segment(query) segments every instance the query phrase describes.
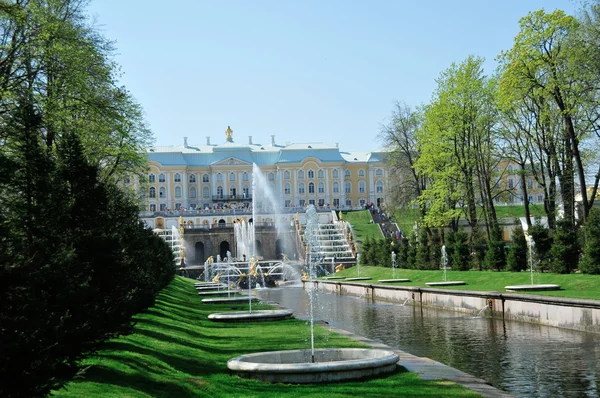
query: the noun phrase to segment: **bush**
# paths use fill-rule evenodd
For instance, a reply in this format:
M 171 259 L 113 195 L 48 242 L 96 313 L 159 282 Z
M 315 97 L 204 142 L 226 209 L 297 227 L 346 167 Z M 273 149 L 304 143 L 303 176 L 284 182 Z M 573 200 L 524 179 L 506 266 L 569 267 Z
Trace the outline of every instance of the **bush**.
M 585 243 L 583 251 L 583 258 L 579 266 L 582 273 L 591 274 L 600 274 L 600 210 L 594 207 L 590 212 L 584 228 Z

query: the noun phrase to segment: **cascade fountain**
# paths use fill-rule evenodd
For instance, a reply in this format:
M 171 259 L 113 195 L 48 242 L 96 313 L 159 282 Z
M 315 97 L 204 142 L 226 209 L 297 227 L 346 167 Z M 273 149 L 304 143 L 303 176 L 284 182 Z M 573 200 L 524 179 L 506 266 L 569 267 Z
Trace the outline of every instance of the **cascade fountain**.
M 322 260 L 316 236 L 318 229 L 318 216 L 313 204 L 307 207 L 307 225 L 305 234 L 308 247 L 308 259 L 309 271 L 305 285 L 308 290 L 311 337 L 311 349 L 267 352 L 244 355 L 232 359 L 227 362 L 228 368 L 243 377 L 272 382 L 297 383 L 314 383 L 355 379 L 387 373 L 394 371 L 399 357 L 392 351 L 373 349 L 314 349 L 314 319 L 313 312 L 315 297 L 315 284 L 311 282 L 316 278 L 317 266 Z
M 447 281 L 447 266 L 449 261 L 446 246 L 442 244 L 441 253 L 441 265 L 443 269 L 443 282 L 426 282 L 426 285 L 433 287 L 440 286 L 451 286 L 466 285 L 466 281 Z
M 275 196 L 269 186 L 268 182 L 257 165 L 253 163 L 252 188 L 252 196 L 253 200 L 252 213 L 252 222 L 245 225 L 242 222 L 236 231 L 236 247 L 242 252 L 238 252 L 238 256 L 246 255 L 247 263 L 247 271 L 246 275 L 248 287 L 248 297 L 249 311 L 241 311 L 209 314 L 208 318 L 213 321 L 224 322 L 272 321 L 290 318 L 292 315 L 292 311 L 280 309 L 278 310 L 252 310 L 253 297 L 251 293 L 252 287 L 256 286 L 257 277 L 263 274 L 259 264 L 259 253 L 257 253 L 255 239 L 255 223 L 257 219 L 257 211 L 261 210 L 277 212 L 279 206 Z M 239 276 L 242 278 L 243 274 Z
M 396 253 L 392 250 L 391 257 L 392 275 L 392 279 L 386 279 L 378 280 L 379 282 L 384 283 L 395 283 L 406 282 L 410 282 L 410 279 L 402 278 L 398 279 L 397 280 L 395 276 L 397 264 L 397 257 Z

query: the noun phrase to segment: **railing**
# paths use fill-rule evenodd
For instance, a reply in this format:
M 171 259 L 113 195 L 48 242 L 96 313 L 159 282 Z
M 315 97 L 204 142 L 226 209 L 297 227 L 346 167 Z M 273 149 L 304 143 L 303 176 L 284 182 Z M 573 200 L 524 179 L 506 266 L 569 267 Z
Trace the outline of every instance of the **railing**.
M 229 209 L 211 209 L 179 210 L 157 211 L 143 211 L 138 214 L 140 218 L 168 217 L 191 216 L 229 215 L 250 215 L 253 211 L 252 207 L 243 208 Z M 300 206 L 296 206 L 294 207 L 284 207 L 280 208 L 275 212 L 288 214 L 291 213 L 303 213 L 307 208 Z M 276 211 L 271 211 L 256 209 L 256 214 L 272 214 Z M 317 212 L 327 212 L 331 211 L 331 208 L 325 207 L 316 207 Z M 361 208 L 342 207 L 338 210 L 356 210 Z
M 240 195 L 213 195 L 212 198 L 213 201 L 229 201 L 236 200 L 241 201 L 252 200 L 252 195 L 250 194 L 244 194 Z

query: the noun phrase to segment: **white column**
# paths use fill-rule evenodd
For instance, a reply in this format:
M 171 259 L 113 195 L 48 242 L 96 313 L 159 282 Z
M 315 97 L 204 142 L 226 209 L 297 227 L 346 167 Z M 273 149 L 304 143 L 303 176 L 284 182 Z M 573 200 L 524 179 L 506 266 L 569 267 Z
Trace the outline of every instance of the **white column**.
M 330 204 L 330 206 L 332 205 L 331 198 L 331 188 L 329 184 L 329 174 L 331 170 L 332 169 L 326 168 L 324 169 L 325 177 L 325 204 Z

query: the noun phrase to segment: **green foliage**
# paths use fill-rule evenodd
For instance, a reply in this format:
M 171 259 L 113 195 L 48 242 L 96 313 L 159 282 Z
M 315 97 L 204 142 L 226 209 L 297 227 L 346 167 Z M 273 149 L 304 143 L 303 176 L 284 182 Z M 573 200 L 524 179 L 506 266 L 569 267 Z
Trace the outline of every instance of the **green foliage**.
M 430 254 L 429 241 L 427 231 L 425 228 L 421 228 L 419 232 L 419 239 L 416 251 L 416 261 L 415 265 L 416 269 L 429 269 L 430 265 Z
M 590 212 L 584 228 L 585 242 L 583 250 L 583 258 L 579 265 L 581 272 L 588 274 L 600 274 L 600 210 L 597 208 L 593 208 Z
M 398 249 L 397 266 L 399 268 L 409 268 L 408 260 L 409 240 L 403 235 Z
M 429 249 L 430 263 L 428 269 L 439 269 L 441 265 L 441 241 L 440 234 L 438 229 L 432 229 L 431 232 L 432 232 L 429 245 Z
M 553 239 L 552 247 L 550 251 L 551 262 L 550 265 L 550 270 L 555 273 L 569 273 L 575 270 L 577 267 L 579 255 L 579 247 L 577 238 L 577 234 L 570 222 L 563 220 L 557 222 L 557 228 L 554 234 Z
M 484 267 L 485 259 L 487 255 L 488 248 L 485 237 L 483 231 L 479 228 L 475 228 L 471 234 L 470 244 L 471 258 L 471 268 L 476 269 L 482 270 Z M 487 269 L 487 262 L 486 264 L 485 264 Z
M 490 233 L 491 233 L 491 238 L 488 244 L 488 249 L 485 255 L 485 260 L 486 268 L 490 269 L 494 269 L 500 271 L 504 269 L 506 265 L 506 255 L 504 249 L 504 242 L 502 238 L 502 232 L 499 227 L 497 223 L 492 226 Z
M 528 231 L 529 235 L 534 239 L 534 254 L 536 258 L 532 260 L 537 264 L 538 270 L 543 271 L 549 269 L 550 251 L 552 244 L 552 238 L 549 229 L 544 226 L 541 223 L 537 222 L 531 226 Z
M 449 254 L 452 259 L 452 269 L 454 270 L 465 271 L 471 269 L 471 265 L 469 245 L 467 241 L 468 237 L 467 233 L 460 231 L 453 234 L 453 240 L 450 253 Z
M 513 230 L 511 236 L 511 246 L 508 253 L 507 260 L 507 270 L 510 271 L 517 272 L 522 271 L 527 269 L 527 253 L 528 251 L 527 244 L 523 229 L 520 224 L 515 228 Z
M 408 240 L 408 245 L 406 251 L 406 260 L 407 268 L 412 269 L 416 269 L 417 263 L 416 265 L 417 244 L 416 235 L 414 231 L 412 231 Z

